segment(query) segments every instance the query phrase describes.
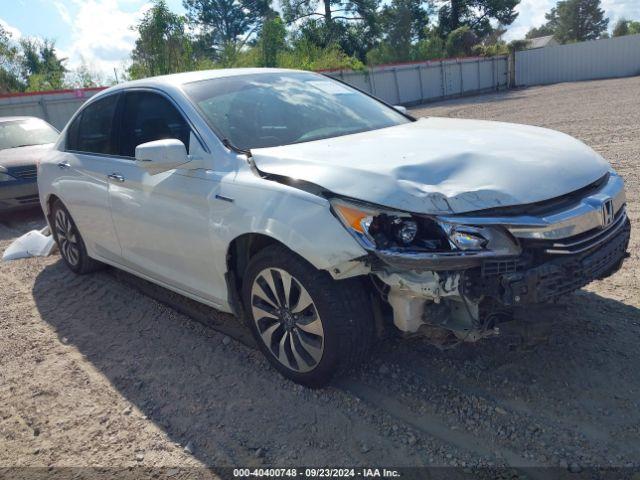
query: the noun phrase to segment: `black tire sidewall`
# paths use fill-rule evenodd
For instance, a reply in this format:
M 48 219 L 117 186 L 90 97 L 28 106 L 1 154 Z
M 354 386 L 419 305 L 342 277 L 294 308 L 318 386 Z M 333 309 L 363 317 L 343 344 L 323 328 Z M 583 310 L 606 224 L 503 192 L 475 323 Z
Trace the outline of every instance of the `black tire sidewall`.
M 79 259 L 77 265 L 71 264 L 64 255 L 60 252 L 63 260 L 70 270 L 78 274 L 86 273 L 89 269 L 92 262 L 88 255 L 83 239 L 69 211 L 60 200 L 55 200 L 51 210 L 50 225 L 51 231 L 59 250 L 61 250 L 55 226 L 55 220 L 57 211 L 61 210 L 65 212 L 75 231 L 78 239 Z

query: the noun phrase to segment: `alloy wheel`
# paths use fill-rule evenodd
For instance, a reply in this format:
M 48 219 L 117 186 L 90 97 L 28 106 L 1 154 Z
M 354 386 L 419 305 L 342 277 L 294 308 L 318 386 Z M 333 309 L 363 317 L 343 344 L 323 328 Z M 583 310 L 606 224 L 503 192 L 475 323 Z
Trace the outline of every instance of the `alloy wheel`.
M 56 235 L 61 253 L 67 262 L 71 265 L 76 266 L 80 259 L 80 251 L 78 243 L 78 236 L 74 226 L 71 221 L 67 213 L 62 209 L 58 209 L 55 214 L 55 227 Z
M 324 331 L 318 311 L 310 295 L 298 280 L 284 270 L 276 268 L 268 268 L 261 271 L 254 280 L 251 292 L 251 303 L 253 319 L 262 340 L 272 354 L 283 366 L 297 372 L 303 373 L 313 370 L 321 360 L 324 348 Z

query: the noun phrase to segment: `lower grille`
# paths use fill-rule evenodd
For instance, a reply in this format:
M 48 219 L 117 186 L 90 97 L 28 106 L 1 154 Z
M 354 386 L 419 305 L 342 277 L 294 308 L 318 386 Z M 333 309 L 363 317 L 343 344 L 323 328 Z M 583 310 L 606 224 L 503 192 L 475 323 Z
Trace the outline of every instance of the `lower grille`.
M 37 168 L 34 164 L 33 166 L 29 165 L 30 166 L 25 166 L 9 168 L 8 169 L 7 173 L 15 178 L 26 180 L 35 179 L 37 178 Z
M 507 305 L 545 302 L 553 301 L 586 285 L 592 281 L 609 275 L 619 267 L 627 249 L 630 235 L 630 224 L 626 217 L 620 228 L 616 229 L 609 242 L 599 243 L 600 247 L 590 252 L 571 256 L 562 256 L 536 267 L 520 273 L 505 275 L 502 279 L 504 290 L 502 301 Z

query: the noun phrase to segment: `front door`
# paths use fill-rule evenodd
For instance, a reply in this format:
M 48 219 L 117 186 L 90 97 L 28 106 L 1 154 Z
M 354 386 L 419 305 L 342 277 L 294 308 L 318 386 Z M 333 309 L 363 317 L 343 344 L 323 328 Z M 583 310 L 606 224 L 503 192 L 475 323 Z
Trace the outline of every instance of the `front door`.
M 170 101 L 156 93 L 145 91 L 125 92 L 120 133 L 120 153 L 122 158 L 114 166 L 109 188 L 112 216 L 122 250 L 122 257 L 128 266 L 152 278 L 217 304 L 225 295 L 224 274 L 215 270 L 213 245 L 210 226 L 209 198 L 220 188 L 215 176 L 202 171 L 175 169 L 151 175 L 134 160 L 135 148 L 139 144 L 159 139 L 176 138 L 182 141 L 190 152 L 201 147 L 187 123 Z

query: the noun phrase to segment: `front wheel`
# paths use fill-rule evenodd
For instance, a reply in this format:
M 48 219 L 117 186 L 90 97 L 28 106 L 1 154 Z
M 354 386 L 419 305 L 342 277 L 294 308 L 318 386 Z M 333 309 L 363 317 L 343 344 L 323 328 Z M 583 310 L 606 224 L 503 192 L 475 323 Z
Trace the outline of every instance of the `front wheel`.
M 52 229 L 52 233 L 60 251 L 62 258 L 67 265 L 74 273 L 81 274 L 90 273 L 103 267 L 103 264 L 93 259 L 88 256 L 85 244 L 79 231 L 69 212 L 60 200 L 55 200 L 52 205 L 50 222 Z
M 335 281 L 325 272 L 318 271 L 301 258 L 282 247 L 272 247 L 261 251 L 252 259 L 244 276 L 243 289 L 243 301 L 247 322 L 260 348 L 273 366 L 287 378 L 310 387 L 324 386 L 336 372 L 348 370 L 360 362 L 366 355 L 373 340 L 374 326 L 369 299 L 360 281 L 356 279 Z

